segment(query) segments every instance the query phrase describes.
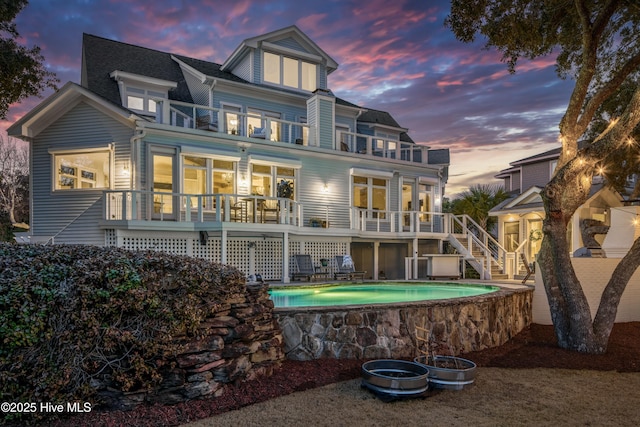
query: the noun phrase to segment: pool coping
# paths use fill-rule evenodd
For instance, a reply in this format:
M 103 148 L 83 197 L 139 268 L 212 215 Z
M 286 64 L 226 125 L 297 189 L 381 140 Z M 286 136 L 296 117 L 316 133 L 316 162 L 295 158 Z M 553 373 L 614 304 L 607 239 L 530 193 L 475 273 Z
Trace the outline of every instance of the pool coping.
M 450 305 L 458 301 L 462 304 L 465 304 L 471 300 L 476 301 L 480 301 L 504 297 L 506 294 L 514 292 L 525 292 L 534 288 L 532 286 L 513 283 L 506 283 L 487 281 L 474 281 L 454 282 L 450 281 L 400 280 L 388 280 L 384 281 L 344 282 L 345 281 L 329 282 L 319 282 L 315 284 L 310 284 L 306 282 L 291 284 L 274 285 L 270 284 L 270 288 L 297 287 L 302 287 L 306 288 L 336 286 L 336 285 L 378 283 L 416 283 L 451 284 L 459 286 L 466 286 L 464 285 L 474 286 L 496 287 L 501 288 L 496 291 L 478 295 L 440 299 L 402 302 L 336 305 L 318 306 L 274 307 L 274 313 L 281 314 L 287 314 L 296 312 L 319 313 L 359 309 L 365 310 L 376 309 L 383 307 L 399 308 L 424 306 L 444 304 Z

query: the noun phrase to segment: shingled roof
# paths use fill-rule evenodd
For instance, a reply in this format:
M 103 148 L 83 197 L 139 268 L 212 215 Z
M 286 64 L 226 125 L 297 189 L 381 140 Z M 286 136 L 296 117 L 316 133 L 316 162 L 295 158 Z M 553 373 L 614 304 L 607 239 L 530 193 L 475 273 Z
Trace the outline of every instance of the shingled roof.
M 83 38 L 83 64 L 81 85 L 100 96 L 120 106 L 121 100 L 117 82 L 109 76 L 115 70 L 151 77 L 177 83 L 177 87 L 169 91 L 169 99 L 190 103 L 194 102 L 188 88 L 180 66 L 172 57 L 176 58 L 207 76 L 252 85 L 261 86 L 247 81 L 229 72 L 221 70 L 221 64 L 189 57 L 182 55 L 169 53 L 96 36 L 84 33 Z M 360 108 L 365 111 L 357 120 L 362 123 L 371 123 L 403 129 L 388 112 L 372 109 L 367 109 L 340 98 L 336 96 L 336 104 L 354 108 Z M 415 143 L 406 132 L 401 132 L 400 141 Z M 277 88 L 276 90 L 299 95 L 299 92 L 290 91 L 285 88 Z

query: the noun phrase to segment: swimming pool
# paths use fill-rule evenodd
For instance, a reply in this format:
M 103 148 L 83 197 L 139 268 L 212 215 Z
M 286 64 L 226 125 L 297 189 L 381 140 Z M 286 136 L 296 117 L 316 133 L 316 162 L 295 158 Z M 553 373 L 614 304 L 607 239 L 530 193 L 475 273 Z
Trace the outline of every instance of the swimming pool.
M 436 282 L 373 282 L 361 284 L 343 282 L 338 285 L 329 283 L 312 286 L 272 286 L 270 291 L 276 319 L 280 326 L 285 353 L 290 360 L 309 360 L 323 358 L 412 359 L 419 355 L 415 332 L 417 326 L 430 330 L 437 343 L 445 344 L 452 356 L 503 344 L 531 323 L 532 288 L 518 285 L 471 284 Z M 387 290 L 385 299 L 374 293 L 373 299 L 368 302 L 356 301 L 354 292 L 363 291 L 373 285 L 380 286 Z M 420 291 L 441 291 L 443 286 L 450 289 L 446 294 L 439 294 L 438 299 L 430 299 Z M 301 302 L 300 293 L 311 293 L 316 302 Z M 390 302 L 389 297 L 394 294 L 394 298 L 402 297 L 400 302 Z M 338 295 L 337 300 L 325 297 L 332 294 Z M 474 296 L 467 294 L 472 289 L 478 293 Z M 303 304 L 298 306 L 284 306 L 285 302 L 289 304 Z
M 467 297 L 481 295 L 497 291 L 498 287 L 494 286 L 442 283 L 424 283 L 386 282 L 384 283 L 360 284 L 349 284 L 283 287 L 272 288 L 269 292 L 276 308 L 337 306 L 379 304 L 433 300 Z

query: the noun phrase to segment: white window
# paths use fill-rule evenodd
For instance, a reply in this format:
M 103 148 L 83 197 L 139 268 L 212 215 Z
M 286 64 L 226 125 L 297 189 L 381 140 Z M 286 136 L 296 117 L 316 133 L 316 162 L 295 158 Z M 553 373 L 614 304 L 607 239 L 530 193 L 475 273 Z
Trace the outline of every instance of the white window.
M 235 194 L 236 171 L 236 162 L 229 160 L 217 159 L 188 155 L 183 156 L 183 192 L 192 195 L 219 194 Z M 213 204 L 210 201 L 205 199 L 203 208 L 207 208 Z M 198 202 L 196 197 L 192 197 L 191 206 L 196 207 Z
M 353 206 L 362 209 L 373 210 L 372 218 L 379 218 L 384 219 L 387 215 L 383 212 L 387 210 L 387 186 L 388 180 L 383 178 L 359 176 L 354 175 L 352 178 L 353 190 Z
M 165 93 L 128 86 L 126 86 L 126 100 L 127 104 L 126 107 L 132 110 L 138 111 L 146 114 L 155 115 L 157 109 L 157 105 L 153 98 L 167 98 L 167 94 Z
M 102 189 L 111 187 L 110 177 L 111 175 L 111 152 L 108 148 L 102 151 L 52 152 L 53 161 L 54 179 L 54 190 Z
M 267 83 L 308 91 L 314 91 L 317 87 L 317 66 L 316 64 L 285 56 L 269 52 L 265 52 L 263 57 L 264 59 L 263 70 L 263 81 Z
M 251 194 L 268 197 L 287 197 L 295 200 L 295 195 L 296 169 L 292 167 L 274 166 L 259 164 L 253 164 L 251 174 Z M 282 190 L 279 192 L 278 188 L 281 188 L 288 185 L 289 190 Z
M 270 141 L 281 141 L 280 128 L 280 122 L 271 119 L 280 119 L 281 115 L 275 112 L 262 111 L 250 108 L 247 111 L 248 114 L 247 119 L 247 134 L 249 137 L 266 139 L 268 134 Z M 269 132 L 267 132 L 267 127 L 269 128 Z
M 121 98 L 122 105 L 134 111 L 148 115 L 155 116 L 157 109 L 156 101 L 152 98 L 162 99 L 163 100 L 168 99 L 168 91 L 177 88 L 177 82 L 169 81 L 131 73 L 119 70 L 116 70 L 110 73 L 110 77 L 117 81 Z

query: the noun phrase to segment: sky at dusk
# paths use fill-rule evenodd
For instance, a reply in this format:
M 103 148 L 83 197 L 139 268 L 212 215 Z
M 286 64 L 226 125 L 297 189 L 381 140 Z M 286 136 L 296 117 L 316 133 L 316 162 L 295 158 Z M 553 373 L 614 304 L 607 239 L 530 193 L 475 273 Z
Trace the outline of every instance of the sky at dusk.
M 390 112 L 402 127 L 406 127 L 414 141 L 436 148 L 449 148 L 451 155 L 450 177 L 445 196 L 450 197 L 476 183 L 499 183 L 492 177 L 513 161 L 557 147 L 558 124 L 573 88 L 573 81 L 559 79 L 555 74 L 555 57 L 522 62 L 514 75 L 509 74 L 497 51 L 484 50 L 482 39 L 474 44 L 459 43 L 443 23 L 449 12 L 449 0 L 325 0 L 321 1 L 265 0 L 202 1 L 78 0 L 32 0 L 16 19 L 21 45 L 40 45 L 49 69 L 57 74 L 61 86 L 69 81 L 80 82 L 82 32 L 124 42 L 219 63 L 223 62 L 243 40 L 295 24 L 340 65 L 329 77 L 329 87 L 337 96 L 359 105 Z M 32 98 L 10 107 L 6 121 L 0 121 L 0 131 L 4 130 L 42 100 Z

